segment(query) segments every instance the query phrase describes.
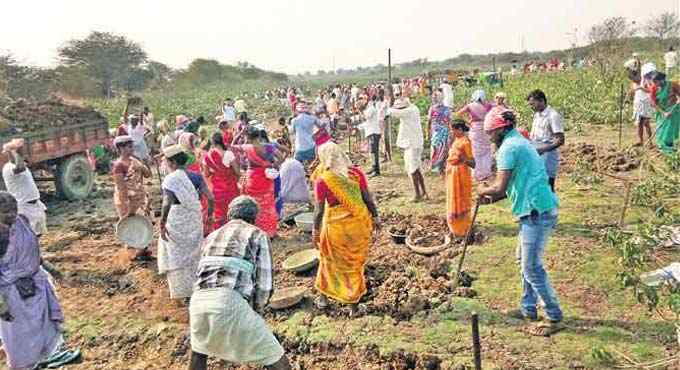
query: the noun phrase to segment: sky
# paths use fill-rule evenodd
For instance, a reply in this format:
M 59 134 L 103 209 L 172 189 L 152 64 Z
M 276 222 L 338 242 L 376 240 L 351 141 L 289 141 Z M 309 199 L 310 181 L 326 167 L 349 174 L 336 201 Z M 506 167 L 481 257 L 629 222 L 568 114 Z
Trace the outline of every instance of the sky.
M 86 37 L 90 31 L 107 31 L 124 35 L 142 45 L 150 59 L 165 63 L 175 68 L 183 68 L 196 58 L 216 59 L 225 64 L 247 61 L 261 68 L 292 74 L 387 63 L 387 49 L 391 47 L 394 64 L 421 58 L 442 60 L 464 53 L 518 52 L 523 50 L 544 51 L 569 47 L 576 37 L 579 45 L 584 44 L 589 27 L 607 17 L 623 16 L 640 24 L 661 11 L 678 11 L 680 0 L 500 0 L 469 1 L 447 0 L 188 0 L 17 0 L 3 5 L 3 19 L 0 23 L 0 53 L 10 53 L 22 63 L 37 66 L 53 66 L 57 64 L 57 49 L 69 39 Z

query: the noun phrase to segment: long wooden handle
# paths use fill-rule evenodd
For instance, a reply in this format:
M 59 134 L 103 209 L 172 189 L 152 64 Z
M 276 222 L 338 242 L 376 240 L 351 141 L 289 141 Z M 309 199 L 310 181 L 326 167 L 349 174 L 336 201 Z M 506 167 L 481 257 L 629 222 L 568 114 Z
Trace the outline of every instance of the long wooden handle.
M 467 248 L 470 243 L 471 238 L 473 230 L 476 220 L 480 204 L 481 203 L 477 202 L 474 210 L 471 224 L 464 241 L 463 248 L 459 262 L 456 272 L 453 286 L 454 288 L 458 287 L 459 279 L 462 268 L 466 254 Z

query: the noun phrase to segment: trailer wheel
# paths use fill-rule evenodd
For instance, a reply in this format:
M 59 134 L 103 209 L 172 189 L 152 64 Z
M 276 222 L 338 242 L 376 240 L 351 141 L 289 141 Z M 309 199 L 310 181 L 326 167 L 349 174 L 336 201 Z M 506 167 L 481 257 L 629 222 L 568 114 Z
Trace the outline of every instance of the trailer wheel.
M 87 198 L 93 187 L 94 181 L 94 175 L 89 162 L 83 154 L 77 154 L 69 157 L 60 162 L 57 166 L 56 183 L 56 188 L 61 197 L 70 200 L 79 200 Z

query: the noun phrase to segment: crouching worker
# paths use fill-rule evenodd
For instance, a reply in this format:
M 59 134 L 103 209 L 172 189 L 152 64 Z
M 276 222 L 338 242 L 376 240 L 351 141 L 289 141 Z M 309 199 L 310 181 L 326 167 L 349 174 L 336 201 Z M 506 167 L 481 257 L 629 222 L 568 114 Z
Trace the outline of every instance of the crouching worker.
M 38 239 L 25 216 L 19 215 L 17 201 L 9 192 L 0 192 L 0 337 L 7 360 L 7 368 L 14 370 L 32 369 L 36 367 L 45 367 L 52 364 L 57 367 L 75 360 L 81 356 L 79 351 L 62 351 L 63 340 L 61 327 L 64 317 L 53 287 L 49 281 L 48 275 L 41 267 L 41 260 Z
M 192 354 L 189 370 L 207 370 L 207 356 L 213 356 L 229 362 L 257 365 L 270 369 L 291 369 L 281 346 L 260 314 L 267 304 L 273 289 L 272 261 L 269 240 L 265 232 L 254 225 L 259 210 L 257 202 L 249 196 L 239 196 L 230 203 L 228 210 L 228 223 L 210 234 L 204 242 L 198 273 L 198 277 L 190 303 L 190 321 Z

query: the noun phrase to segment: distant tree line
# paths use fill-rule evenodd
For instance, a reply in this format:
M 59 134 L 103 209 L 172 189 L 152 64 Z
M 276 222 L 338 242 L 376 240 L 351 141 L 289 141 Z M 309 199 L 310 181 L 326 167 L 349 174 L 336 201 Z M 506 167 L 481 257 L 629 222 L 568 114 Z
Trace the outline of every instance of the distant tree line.
M 84 38 L 70 40 L 58 49 L 58 65 L 54 68 L 40 68 L 22 65 L 11 55 L 0 55 L 0 94 L 5 94 L 11 97 L 42 97 L 55 93 L 79 97 L 103 97 L 107 98 L 147 89 L 160 89 L 176 85 L 184 87 L 201 86 L 208 84 L 235 82 L 265 78 L 279 82 L 287 81 L 287 74 L 265 71 L 245 61 L 240 62 L 235 66 L 222 64 L 215 60 L 205 59 L 195 59 L 186 69 L 176 70 L 163 63 L 149 59 L 141 45 L 123 36 L 107 32 L 98 32 L 94 31 Z
M 400 70 L 407 74 L 416 71 L 479 68 L 490 68 L 494 62 L 498 65 L 508 65 L 531 60 L 546 60 L 552 58 L 558 58 L 562 60 L 581 58 L 593 58 L 603 62 L 612 63 L 618 63 L 621 56 L 633 50 L 653 52 L 657 52 L 667 48 L 678 41 L 680 34 L 680 20 L 675 12 L 665 12 L 651 17 L 644 23 L 639 25 L 623 17 L 614 17 L 608 18 L 590 28 L 585 36 L 589 45 L 563 50 L 557 50 L 546 52 L 512 52 L 489 54 L 461 54 L 455 57 L 440 61 L 428 61 L 425 57 L 402 63 L 392 64 L 398 76 Z M 358 67 L 354 69 L 346 69 L 342 68 L 335 71 L 317 71 L 316 77 L 325 77 L 334 75 L 343 76 L 351 76 L 384 73 L 387 67 L 382 63 L 371 67 Z M 309 78 L 314 75 L 310 72 L 298 74 L 298 78 Z

